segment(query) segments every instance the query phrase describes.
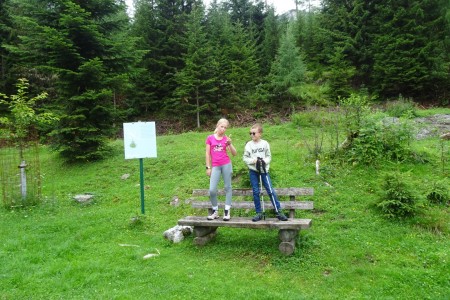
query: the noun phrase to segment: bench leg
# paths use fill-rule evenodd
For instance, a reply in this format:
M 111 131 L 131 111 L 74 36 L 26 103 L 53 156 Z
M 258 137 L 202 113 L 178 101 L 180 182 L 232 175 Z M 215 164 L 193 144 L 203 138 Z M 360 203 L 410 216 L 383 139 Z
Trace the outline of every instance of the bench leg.
M 289 212 L 289 217 L 290 219 L 294 219 L 295 217 L 295 209 L 290 209 Z
M 281 241 L 280 246 L 279 244 L 279 249 L 283 254 L 287 255 L 291 255 L 295 250 L 295 241 L 298 235 L 298 230 L 279 229 L 279 238 Z
M 195 226 L 194 227 L 194 231 L 195 237 L 193 241 L 194 245 L 202 246 L 206 244 L 213 239 L 216 235 L 216 233 L 217 227 L 216 227 Z

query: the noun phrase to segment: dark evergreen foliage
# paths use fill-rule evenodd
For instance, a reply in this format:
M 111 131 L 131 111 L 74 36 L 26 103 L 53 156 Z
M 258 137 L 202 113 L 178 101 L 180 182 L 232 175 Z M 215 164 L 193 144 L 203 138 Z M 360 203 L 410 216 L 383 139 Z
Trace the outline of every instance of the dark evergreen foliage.
M 11 60 L 9 50 L 5 45 L 11 44 L 15 38 L 12 27 L 12 22 L 8 8 L 7 2 L 10 0 L 6 0 L 4 1 L 0 1 L 0 91 L 2 91 L 6 94 L 12 94 L 15 80 L 11 75 L 10 68 L 15 63 Z
M 444 18 L 450 6 L 449 2 L 440 0 L 414 1 L 387 1 L 383 2 L 358 0 L 350 2 L 325 0 L 321 18 L 323 27 L 330 35 L 329 46 L 324 48 L 324 52 L 330 57 L 335 57 L 334 52 L 338 49 L 343 53 L 342 57 L 346 60 L 347 64 L 334 60 L 329 60 L 328 64 L 333 68 L 334 63 L 339 62 L 337 70 L 346 65 L 355 70 L 354 76 L 347 78 L 347 85 L 355 90 L 367 86 L 371 92 L 386 98 L 396 97 L 401 94 L 419 100 L 432 98 L 437 99 L 445 97 L 449 90 L 449 54 L 448 47 L 445 43 L 449 35 L 449 20 Z
M 117 105 L 117 100 L 126 89 L 126 78 L 123 74 L 128 72 L 129 65 L 136 61 L 136 56 L 132 51 L 134 41 L 124 36 L 128 25 L 128 18 L 125 13 L 123 4 L 117 4 L 115 0 L 77 2 L 68 0 L 48 1 L 16 1 L 17 7 L 14 19 L 14 25 L 20 38 L 16 45 L 8 45 L 17 63 L 15 71 L 28 77 L 49 79 L 49 83 L 55 90 L 50 105 L 60 115 L 60 124 L 50 134 L 55 145 L 67 160 L 94 160 L 104 157 L 107 139 L 113 132 Z M 118 77 L 125 81 L 118 83 Z
M 275 110 L 286 109 L 294 105 L 321 104 L 335 102 L 361 90 L 385 102 L 400 95 L 409 99 L 448 103 L 450 88 L 450 4 L 447 0 L 368 1 L 323 0 L 321 9 L 313 8 L 300 1 L 297 12 L 279 16 L 261 0 L 213 0 L 208 10 L 203 9 L 202 0 L 136 0 L 134 18 L 127 17 L 123 0 L 6 0 L 0 2 L 0 89 L 6 94 L 13 89 L 17 77 L 27 78 L 34 93 L 47 92 L 49 96 L 39 109 L 59 113 L 61 122 L 57 128 L 41 128 L 56 144 L 64 156 L 71 160 L 92 160 L 104 156 L 106 139 L 119 131 L 121 122 L 137 119 L 183 119 L 187 128 L 201 127 L 207 121 L 221 116 L 232 117 L 243 110 Z M 290 25 L 291 35 L 282 35 Z

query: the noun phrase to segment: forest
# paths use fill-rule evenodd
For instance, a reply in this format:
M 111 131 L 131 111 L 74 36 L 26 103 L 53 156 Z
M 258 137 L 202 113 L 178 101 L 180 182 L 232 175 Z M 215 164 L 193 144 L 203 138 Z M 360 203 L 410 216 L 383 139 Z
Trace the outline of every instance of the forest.
M 0 139 L 6 139 L 17 134 L 17 124 L 30 125 L 41 141 L 52 145 L 68 160 L 92 161 L 105 156 L 109 139 L 119 136 L 123 122 L 137 121 L 176 122 L 182 131 L 204 128 L 223 116 L 233 121 L 245 114 L 254 119 L 277 113 L 288 114 L 309 106 L 335 106 L 353 95 L 363 96 L 380 105 L 400 99 L 427 105 L 449 106 L 450 99 L 450 2 L 446 0 L 371 1 L 363 0 L 322 0 L 320 7 L 312 7 L 308 1 L 298 1 L 298 9 L 279 16 L 264 0 L 214 0 L 207 9 L 201 0 L 134 0 L 134 14 L 129 16 L 124 0 L 0 0 Z

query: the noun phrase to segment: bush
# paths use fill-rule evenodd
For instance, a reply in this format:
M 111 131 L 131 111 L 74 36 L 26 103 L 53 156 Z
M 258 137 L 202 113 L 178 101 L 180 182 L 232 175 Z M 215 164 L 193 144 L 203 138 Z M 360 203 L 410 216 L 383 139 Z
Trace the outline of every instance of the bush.
M 382 114 L 374 114 L 369 117 L 365 117 L 361 122 L 361 126 L 355 135 L 349 147 L 349 160 L 353 162 L 365 164 L 376 164 L 379 160 L 384 159 L 401 161 L 410 157 L 409 145 L 412 137 L 413 129 L 409 122 L 406 120 L 395 119 L 391 120 Z
M 384 188 L 384 195 L 381 200 L 377 205 L 381 210 L 384 215 L 389 218 L 402 218 L 411 216 L 415 214 L 417 209 L 416 203 L 417 201 L 410 189 L 408 185 L 400 174 L 388 174 L 384 179 L 383 190 Z
M 427 194 L 427 199 L 430 203 L 442 205 L 447 203 L 450 201 L 449 190 L 447 186 L 444 182 L 445 181 L 438 181 L 433 183 L 431 191 Z
M 333 117 L 339 113 L 332 110 L 319 107 L 315 106 L 310 106 L 305 110 L 301 112 L 291 115 L 291 122 L 297 127 L 317 127 L 324 128 L 325 126 L 329 126 L 334 123 Z
M 400 95 L 398 100 L 386 103 L 386 112 L 389 116 L 396 117 L 412 118 L 417 116 L 417 108 L 414 102 L 410 99 L 406 99 L 404 98 Z
M 331 104 L 328 94 L 330 89 L 328 85 L 320 85 L 312 83 L 306 84 L 306 83 L 299 86 L 296 86 L 289 89 L 290 94 L 297 98 L 301 99 L 306 105 L 310 105 L 327 106 Z

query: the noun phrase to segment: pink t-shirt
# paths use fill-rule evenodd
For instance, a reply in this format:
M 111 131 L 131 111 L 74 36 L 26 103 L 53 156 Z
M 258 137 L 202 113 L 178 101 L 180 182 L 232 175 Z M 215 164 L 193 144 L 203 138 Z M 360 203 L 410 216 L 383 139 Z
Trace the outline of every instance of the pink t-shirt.
M 226 141 L 229 139 L 225 136 L 221 139 L 223 140 L 217 140 L 214 135 L 209 135 L 206 140 L 206 144 L 210 144 L 210 153 L 212 162 L 212 166 L 221 166 L 230 163 L 231 161 L 227 153 L 226 148 Z

